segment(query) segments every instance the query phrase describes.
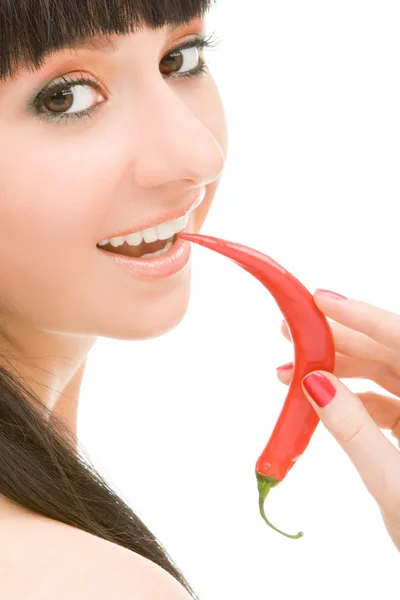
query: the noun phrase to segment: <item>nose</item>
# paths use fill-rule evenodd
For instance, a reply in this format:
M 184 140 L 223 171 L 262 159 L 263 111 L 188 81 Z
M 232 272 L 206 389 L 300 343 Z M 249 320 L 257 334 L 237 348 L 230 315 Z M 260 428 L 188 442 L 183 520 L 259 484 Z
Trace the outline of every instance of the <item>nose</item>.
M 216 138 L 201 120 L 202 116 L 207 119 L 207 107 L 202 107 L 199 99 L 195 100 L 196 109 L 189 107 L 179 95 L 161 80 L 159 84 L 152 86 L 151 92 L 143 99 L 139 118 L 135 115 L 130 121 L 132 128 L 129 132 L 135 145 L 134 157 L 132 161 L 135 183 L 142 188 L 150 188 L 180 180 L 189 180 L 198 186 L 210 184 L 220 176 L 225 164 L 225 157 L 223 151 Z M 140 145 L 136 142 L 140 138 Z

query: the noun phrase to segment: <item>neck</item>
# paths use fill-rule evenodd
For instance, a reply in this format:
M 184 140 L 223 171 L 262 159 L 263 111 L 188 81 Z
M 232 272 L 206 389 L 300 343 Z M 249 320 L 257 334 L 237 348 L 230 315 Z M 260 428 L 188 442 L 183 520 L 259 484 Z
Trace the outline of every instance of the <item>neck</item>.
M 79 395 L 89 350 L 94 345 L 96 338 L 52 333 L 27 327 L 26 323 L 22 324 L 10 320 L 2 324 L 2 335 L 0 341 L 0 354 L 7 358 L 6 368 L 12 368 L 17 378 L 22 378 L 43 403 L 67 426 L 76 441 Z
M 75 448 L 77 452 L 77 430 L 78 410 L 80 390 L 86 364 L 86 360 L 85 360 L 68 382 L 63 391 L 58 396 L 53 406 L 52 413 L 56 415 L 68 428 L 74 436 L 75 442 Z

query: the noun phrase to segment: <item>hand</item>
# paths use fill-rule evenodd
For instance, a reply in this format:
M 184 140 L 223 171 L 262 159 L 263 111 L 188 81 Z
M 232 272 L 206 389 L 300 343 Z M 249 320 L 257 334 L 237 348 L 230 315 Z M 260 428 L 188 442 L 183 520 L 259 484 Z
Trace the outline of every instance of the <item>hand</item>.
M 335 339 L 336 357 L 335 375 L 320 370 L 302 380 L 305 393 L 324 425 L 343 448 L 359 472 L 368 490 L 378 504 L 388 532 L 398 550 L 400 550 L 400 452 L 380 430 L 390 430 L 400 446 L 400 366 L 400 315 L 351 299 L 336 298 L 318 289 L 314 295 L 315 303 L 324 315 L 334 320 L 330 325 Z M 397 398 L 371 392 L 354 394 L 337 378 L 363 378 L 371 380 Z M 293 372 L 291 367 L 277 370 L 278 379 L 288 385 Z M 287 339 L 292 340 L 285 322 L 282 326 L 282 333 Z

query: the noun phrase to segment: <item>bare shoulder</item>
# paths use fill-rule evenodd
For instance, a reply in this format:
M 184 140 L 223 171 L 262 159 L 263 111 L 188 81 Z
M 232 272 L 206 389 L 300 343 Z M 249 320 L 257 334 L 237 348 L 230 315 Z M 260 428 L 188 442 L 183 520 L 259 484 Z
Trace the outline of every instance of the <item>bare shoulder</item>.
M 31 514 L 27 515 L 23 514 L 5 519 L 0 514 L 0 525 L 2 533 L 0 540 L 0 597 L 9 600 L 52 600 L 116 600 L 191 600 L 190 594 L 170 575 L 156 564 L 133 552 L 83 531 L 47 518 Z

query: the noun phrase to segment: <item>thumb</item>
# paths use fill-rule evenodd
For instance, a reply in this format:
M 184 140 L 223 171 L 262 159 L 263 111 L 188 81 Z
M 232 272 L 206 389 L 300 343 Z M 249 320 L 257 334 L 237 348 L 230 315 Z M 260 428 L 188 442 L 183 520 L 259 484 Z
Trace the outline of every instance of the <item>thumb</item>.
M 381 507 L 392 505 L 394 497 L 400 500 L 400 453 L 390 441 L 385 437 L 364 406 L 361 400 L 346 387 L 339 379 L 329 372 L 321 371 L 316 371 L 305 376 L 302 381 L 303 389 L 307 398 L 313 406 L 322 422 L 348 455 L 361 476 L 367 488 Z

